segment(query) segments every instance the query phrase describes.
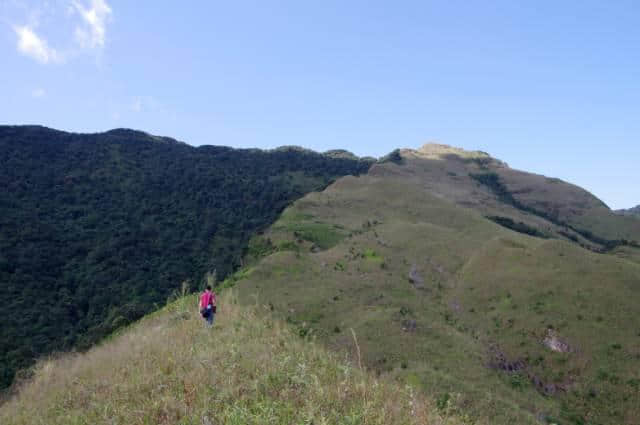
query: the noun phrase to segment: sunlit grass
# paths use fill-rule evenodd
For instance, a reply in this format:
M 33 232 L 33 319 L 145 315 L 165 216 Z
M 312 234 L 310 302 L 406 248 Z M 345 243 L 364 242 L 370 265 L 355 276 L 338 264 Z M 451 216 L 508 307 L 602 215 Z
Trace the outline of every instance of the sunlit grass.
M 191 296 L 177 300 L 163 310 L 144 319 L 119 335 L 83 354 L 71 354 L 40 362 L 31 381 L 24 384 L 18 396 L 1 408 L 0 417 L 1 424 L 312 424 L 435 424 L 454 423 L 454 419 L 446 420 L 435 415 L 429 402 L 406 387 L 373 377 L 313 343 L 294 335 L 288 327 L 255 307 L 243 307 L 236 304 L 234 295 L 229 291 L 221 298 L 218 316 L 213 329 L 206 328 L 195 310 L 196 300 Z

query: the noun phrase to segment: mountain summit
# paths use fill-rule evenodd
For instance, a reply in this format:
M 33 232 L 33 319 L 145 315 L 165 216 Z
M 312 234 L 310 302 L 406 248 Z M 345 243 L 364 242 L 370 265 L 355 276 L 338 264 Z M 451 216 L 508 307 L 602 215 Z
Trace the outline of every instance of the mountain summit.
M 454 157 L 469 161 L 492 161 L 496 165 L 500 164 L 506 167 L 506 164 L 491 157 L 488 153 L 481 151 L 469 151 L 459 148 L 450 146 L 445 144 L 433 143 L 428 143 L 416 150 L 406 149 L 401 150 L 407 154 L 412 153 L 415 155 L 428 159 L 446 159 Z

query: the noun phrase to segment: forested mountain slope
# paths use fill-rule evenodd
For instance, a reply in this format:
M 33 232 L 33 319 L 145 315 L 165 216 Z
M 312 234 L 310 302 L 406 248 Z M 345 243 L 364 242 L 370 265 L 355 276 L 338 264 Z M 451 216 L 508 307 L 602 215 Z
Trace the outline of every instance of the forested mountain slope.
M 243 302 L 263 304 L 297 328 L 300 335 L 312 335 L 334 349 L 357 356 L 349 341 L 352 327 L 359 337 L 362 358 L 367 367 L 418 387 L 473 419 L 492 418 L 493 424 L 640 424 L 640 252 L 637 219 L 617 216 L 591 194 L 569 183 L 515 170 L 482 152 L 468 152 L 442 145 L 430 145 L 418 150 L 398 150 L 371 168 L 367 175 L 341 178 L 322 192 L 309 194 L 288 207 L 268 231 L 250 241 L 246 267 L 225 282 L 238 288 Z
M 248 240 L 252 233 L 269 225 L 290 202 L 311 191 L 321 189 L 338 176 L 366 172 L 371 163 L 346 155 L 323 155 L 299 148 L 283 148 L 272 151 L 240 150 L 217 146 L 193 147 L 175 140 L 122 129 L 96 134 L 73 134 L 35 126 L 0 126 L 0 302 L 0 387 L 9 385 L 17 368 L 28 366 L 39 354 L 76 347 L 85 348 L 117 328 L 164 304 L 168 295 L 185 280 L 190 280 L 191 289 L 200 286 L 203 273 L 215 271 L 222 278 L 239 264 Z

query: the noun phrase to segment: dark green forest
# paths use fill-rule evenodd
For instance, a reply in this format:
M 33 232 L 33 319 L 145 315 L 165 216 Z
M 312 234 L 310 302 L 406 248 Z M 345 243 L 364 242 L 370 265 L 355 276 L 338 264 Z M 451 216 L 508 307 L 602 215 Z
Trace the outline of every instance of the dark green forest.
M 203 274 L 216 270 L 218 278 L 223 278 L 238 267 L 251 235 L 271 224 L 288 204 L 310 191 L 322 189 L 338 176 L 365 173 L 373 162 L 341 152 L 324 155 L 299 148 L 287 147 L 271 151 L 241 150 L 217 146 L 194 147 L 174 140 L 123 129 L 97 134 L 73 134 L 35 126 L 0 126 L 0 318 L 0 388 L 10 385 L 17 371 L 29 366 L 38 355 L 75 348 L 85 349 L 114 330 L 138 318 L 164 303 L 183 281 L 190 281 L 190 291 L 200 288 Z

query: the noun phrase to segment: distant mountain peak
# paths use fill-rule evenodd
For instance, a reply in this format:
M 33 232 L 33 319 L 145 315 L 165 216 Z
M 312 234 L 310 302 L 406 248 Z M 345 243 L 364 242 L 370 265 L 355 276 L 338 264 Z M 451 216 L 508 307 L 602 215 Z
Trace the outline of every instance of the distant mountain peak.
M 508 168 L 508 164 L 491 156 L 491 155 L 486 152 L 477 150 L 475 151 L 471 151 L 438 142 L 429 142 L 417 149 L 404 149 L 400 152 L 421 158 L 430 159 L 453 159 L 457 158 L 466 161 L 480 161 L 486 164 L 490 163 L 492 165 L 499 167 Z
M 418 149 L 420 152 L 438 154 L 442 154 L 453 153 L 463 155 L 467 155 L 472 154 L 475 156 L 482 156 L 487 157 L 491 156 L 488 153 L 479 151 L 468 151 L 464 149 L 449 145 L 436 142 L 428 142 Z
M 633 207 L 628 209 L 624 209 L 616 210 L 615 213 L 623 215 L 633 215 L 640 216 L 640 205 L 635 206 L 637 207 Z

